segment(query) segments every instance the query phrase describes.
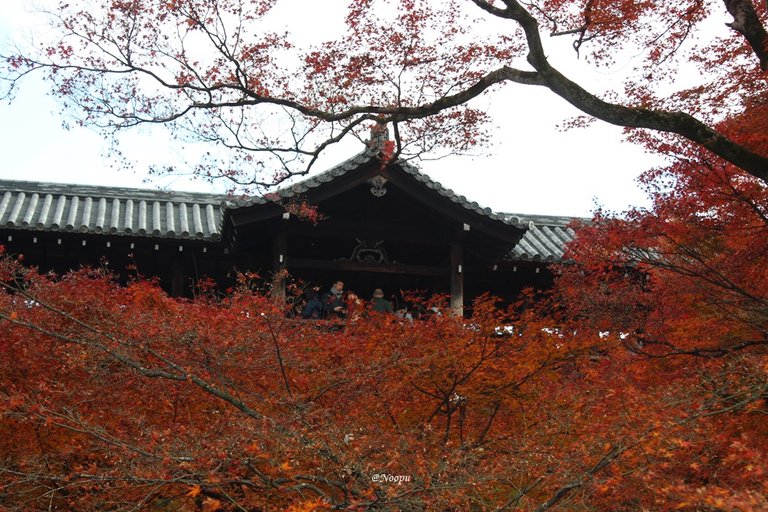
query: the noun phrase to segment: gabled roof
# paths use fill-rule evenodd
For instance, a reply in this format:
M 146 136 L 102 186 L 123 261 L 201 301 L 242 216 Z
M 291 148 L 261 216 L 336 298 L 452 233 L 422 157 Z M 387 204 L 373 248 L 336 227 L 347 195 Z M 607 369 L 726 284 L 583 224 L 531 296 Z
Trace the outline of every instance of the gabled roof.
M 562 260 L 565 245 L 574 239 L 575 233 L 569 226 L 575 219 L 571 217 L 492 212 L 491 208 L 483 208 L 478 203 L 469 201 L 465 196 L 457 194 L 419 171 L 417 167 L 405 161 L 398 161 L 397 164 L 408 174 L 439 194 L 466 209 L 509 225 L 525 229 L 524 235 L 509 253 L 509 259 L 527 261 L 555 262 Z M 231 207 L 244 207 L 261 204 L 266 204 L 271 200 L 289 199 L 306 193 L 358 169 L 362 166 L 374 162 L 378 162 L 378 152 L 370 147 L 363 152 L 317 175 L 282 188 L 275 192 L 269 200 L 262 197 L 253 198 L 233 203 Z
M 224 196 L 192 193 L 156 191 L 143 189 L 90 186 L 21 181 L 0 180 L 0 226 L 13 229 L 92 233 L 178 239 L 218 240 L 221 236 Z
M 188 239 L 212 242 L 220 240 L 225 219 L 230 210 L 256 205 L 265 205 L 275 200 L 262 197 L 234 200 L 227 195 L 112 187 L 5 180 L 0 180 L 0 228 L 12 229 L 119 235 L 166 239 Z M 503 213 L 497 213 L 482 207 L 436 182 L 407 162 L 398 162 L 399 167 L 407 174 L 442 197 L 468 211 L 511 226 L 526 229 L 522 238 L 507 255 L 511 260 L 553 262 L 562 259 L 565 244 L 574 238 L 574 231 L 567 225 L 575 219 L 564 217 Z M 276 198 L 285 199 L 301 195 L 348 174 L 364 165 L 378 162 L 375 151 L 367 150 L 315 176 L 282 188 L 274 193 Z
M 370 148 L 341 163 L 319 174 L 277 190 L 268 197 L 255 197 L 229 203 L 230 208 L 236 208 L 267 204 L 276 200 L 286 199 L 305 194 L 324 185 L 355 171 L 366 164 L 380 164 L 377 150 Z M 515 218 L 502 213 L 493 212 L 490 208 L 483 208 L 476 202 L 469 201 L 465 196 L 456 194 L 453 190 L 445 188 L 438 182 L 433 180 L 428 176 L 420 172 L 417 167 L 406 161 L 399 160 L 390 165 L 396 165 L 413 178 L 438 194 L 465 209 L 493 220 L 517 227 L 526 227 Z

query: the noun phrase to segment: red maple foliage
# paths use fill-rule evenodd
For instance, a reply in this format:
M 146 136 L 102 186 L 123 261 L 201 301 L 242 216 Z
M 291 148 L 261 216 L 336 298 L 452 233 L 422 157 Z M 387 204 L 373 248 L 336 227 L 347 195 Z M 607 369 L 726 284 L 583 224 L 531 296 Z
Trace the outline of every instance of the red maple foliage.
M 659 2 L 540 0 L 532 3 L 515 0 L 348 0 L 337 38 L 300 45 L 294 33 L 275 33 L 273 11 L 287 0 L 132 0 L 98 3 L 70 0 L 51 10 L 52 36 L 38 47 L 0 53 L 3 94 L 10 96 L 28 74 L 41 72 L 69 114 L 108 133 L 142 124 L 167 124 L 176 139 L 203 140 L 228 149 L 220 162 L 214 153 L 205 154 L 195 171 L 206 179 L 222 177 L 243 185 L 268 185 L 308 171 L 325 149 L 348 137 L 365 138 L 372 122 L 394 126 L 394 154 L 406 158 L 428 153 L 463 152 L 490 141 L 489 116 L 472 101 L 509 83 L 548 89 L 588 116 L 632 129 L 647 129 L 662 136 L 663 142 L 686 140 L 763 179 L 768 179 L 766 156 L 716 127 L 723 118 L 741 113 L 766 91 L 765 70 L 768 62 L 765 3 L 746 0 Z M 582 58 L 599 71 L 592 83 L 580 83 L 563 72 L 570 59 Z M 553 49 L 561 38 L 569 38 L 576 53 L 565 56 Z
M 635 209 L 620 216 L 598 214 L 590 225 L 582 226 L 568 252 L 569 263 L 562 265 L 557 288 L 561 307 L 580 328 L 605 331 L 606 337 L 601 353 L 624 359 L 628 367 L 641 368 L 656 385 L 671 408 L 689 411 L 689 416 L 679 421 L 681 445 L 671 452 L 663 473 L 654 469 L 647 477 L 662 479 L 665 490 L 693 510 L 699 508 L 719 510 L 762 510 L 767 506 L 765 480 L 766 424 L 768 389 L 765 384 L 768 371 L 768 258 L 768 188 L 765 183 L 700 151 L 678 149 L 678 161 L 669 167 L 648 171 L 642 178 L 654 202 L 649 210 Z M 722 124 L 721 130 L 763 152 L 768 147 L 764 128 L 766 116 L 765 106 L 759 105 Z M 695 417 L 695 428 L 687 425 Z
M 0 308 L 5 330 L 2 340 L 2 450 L 5 455 L 0 473 L 5 491 L 0 503 L 9 509 L 127 509 L 206 508 L 206 500 L 226 509 L 303 510 L 334 507 L 351 510 L 463 505 L 479 497 L 491 503 L 507 500 L 526 479 L 519 469 L 546 463 L 547 457 L 505 463 L 497 458 L 495 446 L 500 442 L 516 453 L 529 450 L 525 443 L 508 439 L 509 428 L 529 430 L 528 420 L 513 413 L 521 384 L 556 363 L 562 350 L 551 344 L 544 359 L 512 365 L 512 356 L 530 350 L 516 338 L 498 336 L 493 329 L 501 320 L 492 308 L 480 308 L 471 329 L 457 321 L 405 324 L 387 316 L 372 316 L 337 332 L 321 324 L 288 321 L 272 300 L 242 289 L 224 300 L 176 301 L 146 281 L 121 288 L 100 272 L 80 271 L 58 280 L 39 276 L 6 258 L 2 277 L 7 284 Z M 402 475 L 408 482 L 389 481 Z
M 498 83 L 513 82 L 546 87 L 592 116 L 622 125 L 675 133 L 697 145 L 640 131 L 633 136 L 677 161 L 643 176 L 654 205 L 616 217 L 599 213 L 570 248 L 551 299 L 523 297 L 518 305 L 500 310 L 489 297 L 476 303 L 470 319 L 443 318 L 410 324 L 385 316 L 363 315 L 343 328 L 287 319 L 280 305 L 243 285 L 225 298 L 170 299 L 149 281 L 121 287 L 101 272 L 84 270 L 61 277 L 41 276 L 6 257 L 0 265 L 0 454 L 0 506 L 13 510 L 549 510 L 765 510 L 768 395 L 768 193 L 766 189 L 765 6 L 736 0 L 722 2 L 734 20 L 721 39 L 702 40 L 692 61 L 702 69 L 701 82 L 669 95 L 655 83 L 672 78 L 691 54 L 680 51 L 715 13 L 719 2 L 563 2 L 471 1 L 478 10 L 515 28 L 478 39 L 463 3 L 352 1 L 346 36 L 305 53 L 299 72 L 284 69 L 278 55 L 293 48 L 287 37 L 258 29 L 274 2 L 125 0 L 82 9 L 77 2 L 62 5 L 59 28 L 80 38 L 44 49 L 41 57 L 11 55 L 5 60 L 16 78 L 38 68 L 48 69 L 57 94 L 81 108 L 86 122 L 122 127 L 148 122 L 186 123 L 198 136 L 246 151 L 225 176 L 248 183 L 261 183 L 238 169 L 268 168 L 260 155 L 273 155 L 289 174 L 289 152 L 310 166 L 321 150 L 374 121 L 395 124 L 395 139 L 383 153 L 399 155 L 414 143 L 419 151 L 442 145 L 460 148 L 483 142 L 482 114 L 465 103 Z M 539 25 L 573 39 L 576 50 L 598 64 L 610 63 L 616 47 L 647 49 L 645 62 L 609 103 L 566 78 L 545 56 Z M 261 130 L 260 117 L 279 110 L 290 118 L 287 138 Z
M 625 338 L 618 329 L 605 335 L 559 312 L 563 305 L 526 297 L 515 308 L 499 309 L 489 297 L 480 298 L 470 319 L 441 317 L 410 323 L 386 315 L 364 314 L 341 330 L 334 325 L 288 319 L 276 301 L 251 291 L 247 280 L 227 298 L 171 299 L 151 282 L 137 281 L 123 288 L 101 271 L 81 270 L 59 278 L 42 276 L 8 258 L 2 260 L 0 307 L 0 394 L 1 506 L 8 510 L 494 510 L 505 508 L 524 510 L 614 510 L 669 509 L 758 510 L 765 506 L 765 356 L 733 347 L 717 357 L 666 358 L 650 343 L 640 346 L 635 330 Z M 675 339 L 681 350 L 695 348 Z

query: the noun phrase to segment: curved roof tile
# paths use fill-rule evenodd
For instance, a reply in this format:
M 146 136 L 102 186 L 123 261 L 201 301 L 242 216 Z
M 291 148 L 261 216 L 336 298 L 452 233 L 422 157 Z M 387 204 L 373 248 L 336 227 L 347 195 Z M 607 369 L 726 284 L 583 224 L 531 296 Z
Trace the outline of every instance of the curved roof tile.
M 98 233 L 120 235 L 137 235 L 161 238 L 190 238 L 213 241 L 220 239 L 223 216 L 223 196 L 177 192 L 166 192 L 141 189 L 116 188 L 0 180 L 0 224 L 6 228 L 32 230 L 56 230 L 66 232 Z
M 529 216 L 518 214 L 503 214 L 512 221 L 528 225 L 528 229 L 516 246 L 510 251 L 508 258 L 512 260 L 533 261 L 560 261 L 563 256 L 566 244 L 574 239 L 575 233 L 569 226 L 571 222 L 578 219 L 569 217 L 547 216 Z

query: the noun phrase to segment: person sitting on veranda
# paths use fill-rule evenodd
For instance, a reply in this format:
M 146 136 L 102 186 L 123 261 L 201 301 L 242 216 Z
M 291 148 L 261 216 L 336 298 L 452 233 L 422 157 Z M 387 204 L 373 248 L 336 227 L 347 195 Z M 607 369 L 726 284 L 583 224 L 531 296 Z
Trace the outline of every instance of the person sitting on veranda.
M 356 293 L 351 291 L 347 293 L 346 300 L 346 314 L 348 319 L 354 322 L 358 320 L 365 312 L 365 306 L 362 300 L 358 297 Z
M 323 302 L 321 301 L 319 296 L 320 286 L 313 286 L 307 290 L 305 294 L 306 303 L 303 308 L 300 315 L 304 319 L 319 319 L 323 317 Z
M 346 305 L 343 296 L 343 290 L 344 284 L 341 280 L 337 280 L 326 293 L 323 294 L 322 299 L 324 310 L 324 317 L 329 318 L 340 318 L 342 319 L 346 317 Z
M 387 313 L 393 313 L 394 311 L 392 303 L 388 300 L 384 298 L 384 294 L 382 289 L 378 288 L 374 290 L 372 299 L 371 306 L 372 311 Z

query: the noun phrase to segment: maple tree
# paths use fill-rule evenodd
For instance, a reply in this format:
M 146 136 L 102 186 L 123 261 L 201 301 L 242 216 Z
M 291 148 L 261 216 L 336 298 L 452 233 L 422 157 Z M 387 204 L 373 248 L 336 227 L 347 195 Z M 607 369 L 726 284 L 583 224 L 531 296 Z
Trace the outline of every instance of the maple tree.
M 124 0 L 82 10 L 75 1 L 63 6 L 57 18 L 72 37 L 43 48 L 43 57 L 7 56 L 12 80 L 38 69 L 47 70 L 58 95 L 82 109 L 83 122 L 113 128 L 166 121 L 185 132 L 244 152 L 220 173 L 242 183 L 268 183 L 305 170 L 323 149 L 376 120 L 396 127 L 385 158 L 447 146 L 457 149 L 484 142 L 483 115 L 466 102 L 504 81 L 544 86 L 601 120 L 653 130 L 632 133 L 635 139 L 677 160 L 644 176 L 654 206 L 615 216 L 599 213 L 570 247 L 551 298 L 523 297 L 520 304 L 500 310 L 489 297 L 474 305 L 472 318 L 402 323 L 385 316 L 362 316 L 342 329 L 286 319 L 279 304 L 249 289 L 246 280 L 226 298 L 171 299 L 150 282 L 138 280 L 123 288 L 100 271 L 82 270 L 59 278 L 39 275 L 7 257 L 0 264 L 0 340 L 0 506 L 10 509 L 289 510 L 765 510 L 768 343 L 768 193 L 766 185 L 764 5 L 743 1 L 658 3 L 541 1 L 393 2 L 351 1 L 346 36 L 305 51 L 294 68 L 283 58 L 293 50 L 287 37 L 263 29 L 273 2 Z M 648 49 L 638 73 L 602 100 L 565 78 L 546 58 L 538 26 L 549 26 L 556 37 L 572 37 L 577 52 L 597 65 L 609 65 L 618 50 Z M 673 78 L 695 42 L 701 82 L 672 93 L 657 85 Z M 724 15 L 726 9 L 736 20 L 715 40 L 693 40 L 707 21 Z M 476 13 L 505 20 L 497 33 L 477 38 Z M 288 132 L 260 132 L 264 116 L 290 120 Z M 243 169 L 272 169 L 275 160 L 282 170 L 278 175 L 246 174 Z
M 641 177 L 653 201 L 651 209 L 633 209 L 621 215 L 597 214 L 590 225 L 582 226 L 566 257 L 571 261 L 561 267 L 557 290 L 562 306 L 581 328 L 602 330 L 613 338 L 602 351 L 645 363 L 648 371 L 670 378 L 668 395 L 697 409 L 695 416 L 710 418 L 718 427 L 701 438 L 699 428 L 687 429 L 684 451 L 695 457 L 669 461 L 664 485 L 684 503 L 699 503 L 717 510 L 762 510 L 766 505 L 765 470 L 766 435 L 764 418 L 768 411 L 768 389 L 765 384 L 768 370 L 768 274 L 764 271 L 768 262 L 768 188 L 765 183 L 700 151 L 677 148 L 678 160 L 671 166 L 650 170 Z M 743 114 L 724 121 L 719 128 L 746 145 L 761 150 L 768 148 L 765 129 L 765 105 L 755 104 Z M 738 478 L 758 484 L 748 490 L 712 476 L 711 468 L 723 464 Z
M 723 118 L 739 113 L 765 91 L 766 41 L 764 3 L 745 0 L 662 2 L 562 1 L 462 0 L 350 0 L 345 21 L 346 32 L 333 39 L 306 46 L 270 29 L 271 13 L 280 0 L 122 0 L 97 4 L 80 1 L 63 2 L 49 13 L 56 32 L 53 40 L 3 55 L 6 94 L 11 94 L 25 75 L 43 71 L 55 94 L 82 123 L 110 131 L 143 124 L 168 124 L 176 137 L 208 141 L 229 149 L 221 163 L 213 152 L 204 156 L 195 170 L 204 177 L 224 176 L 242 184 L 270 185 L 296 173 L 307 172 L 322 151 L 349 136 L 361 137 L 372 120 L 393 126 L 396 156 L 407 157 L 441 149 L 458 152 L 488 141 L 487 114 L 473 106 L 472 100 L 506 83 L 544 87 L 593 118 L 641 131 L 639 137 L 660 135 L 663 141 L 684 139 L 765 180 L 768 161 L 764 153 L 744 145 L 715 127 Z M 578 84 L 558 68 L 548 49 L 559 38 L 571 38 L 574 55 L 616 75 L 614 64 L 632 60 L 622 81 L 606 90 L 607 83 Z
M 540 510 L 617 510 L 666 509 L 759 510 L 765 506 L 765 383 L 765 356 L 748 358 L 734 346 L 734 356 L 688 360 L 642 357 L 652 346 L 639 350 L 636 342 L 585 328 L 584 319 L 558 314 L 558 304 L 525 295 L 513 308 L 499 308 L 489 296 L 476 301 L 471 319 L 441 317 L 409 323 L 388 315 L 364 314 L 341 330 L 328 323 L 287 319 L 280 303 L 251 290 L 248 277 L 228 297 L 202 295 L 193 300 L 171 299 L 154 284 L 140 279 L 122 287 L 103 271 L 84 269 L 59 278 L 40 275 L 8 257 L 2 260 L 0 363 L 0 447 L 0 506 L 8 510 Z
M 323 323 L 288 321 L 273 301 L 243 288 L 221 301 L 203 297 L 195 301 L 172 300 L 151 283 L 140 281 L 123 288 L 98 271 L 79 271 L 59 280 L 41 276 L 6 258 L 3 263 L 4 290 L 0 314 L 3 321 L 1 403 L 3 507 L 22 510 L 54 508 L 83 509 L 197 509 L 258 510 L 389 509 L 418 510 L 425 506 L 465 508 L 474 502 L 485 506 L 524 498 L 535 479 L 528 477 L 554 461 L 544 452 L 514 459 L 532 449 L 523 438 L 509 438 L 510 429 L 535 432 L 545 416 L 535 421 L 512 413 L 523 396 L 520 389 L 538 373 L 549 374 L 566 352 L 545 335 L 535 344 L 495 333 L 503 314 L 488 305 L 478 308 L 470 330 L 457 320 L 404 324 L 389 316 L 373 316 L 350 325 L 343 331 L 327 329 Z M 406 483 L 378 482 L 373 475 L 408 476 Z M 496 455 L 501 445 L 512 451 L 506 461 Z M 512 360 L 528 351 L 532 357 L 519 365 Z M 549 414 L 565 415 L 559 404 Z M 542 394 L 541 384 L 526 392 Z

